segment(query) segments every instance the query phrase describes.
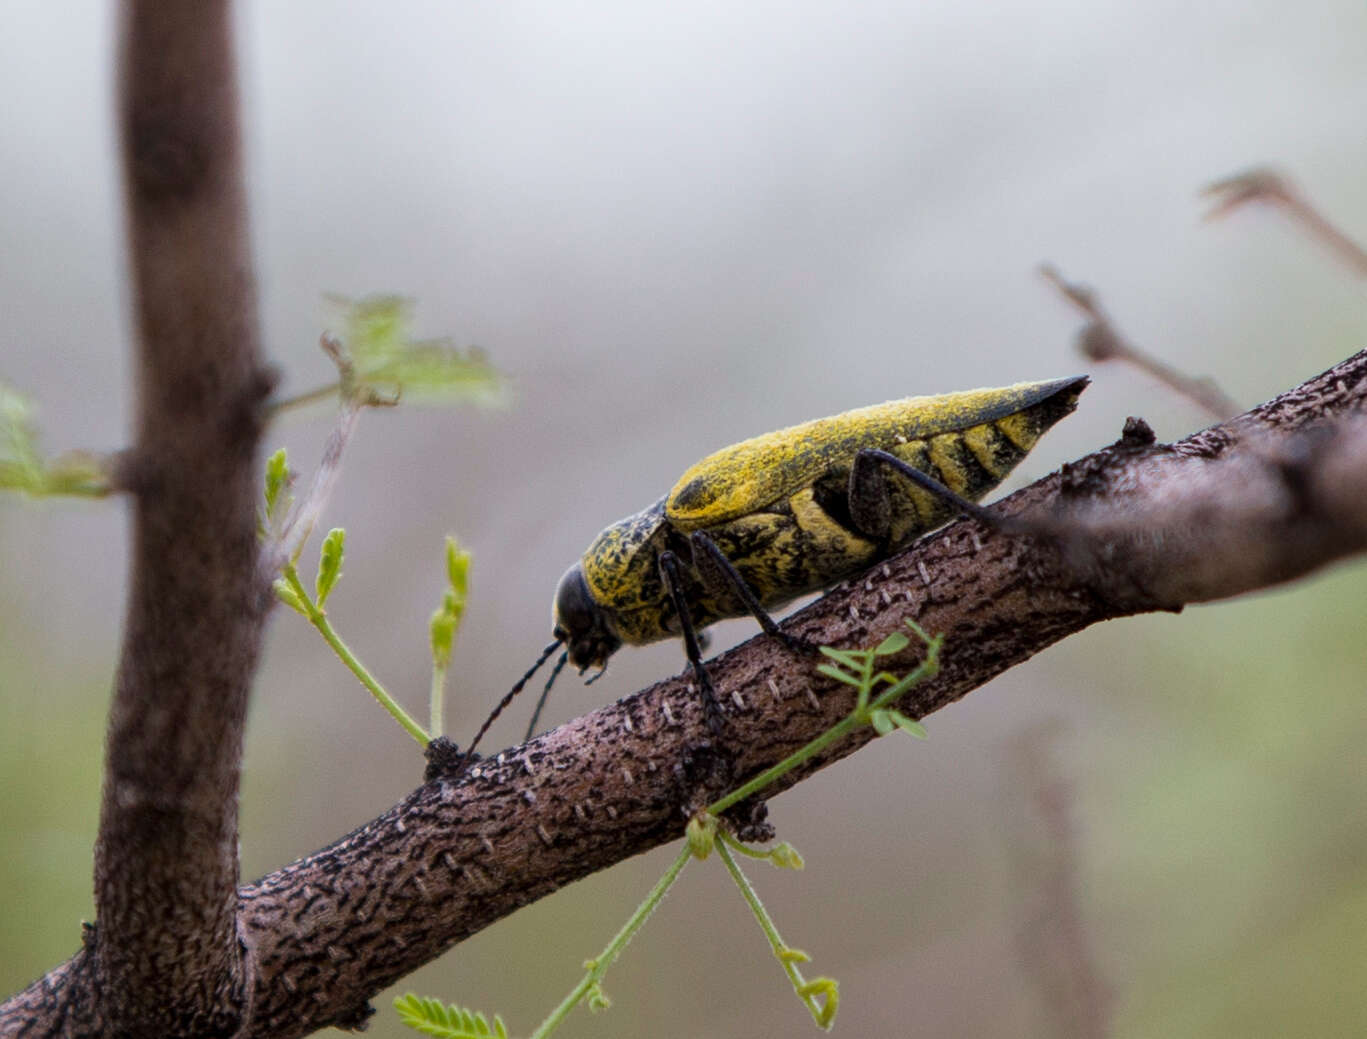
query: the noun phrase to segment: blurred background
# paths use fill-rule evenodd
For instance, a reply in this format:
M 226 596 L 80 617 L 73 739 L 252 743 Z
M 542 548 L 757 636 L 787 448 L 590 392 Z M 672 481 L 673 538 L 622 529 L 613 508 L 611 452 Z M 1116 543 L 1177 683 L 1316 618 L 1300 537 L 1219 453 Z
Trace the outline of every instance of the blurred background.
M 1367 345 L 1367 287 L 1270 211 L 1203 225 L 1200 187 L 1257 163 L 1278 163 L 1348 230 L 1367 238 L 1367 7 L 1347 0 L 1032 4 L 336 4 L 243 4 L 239 22 L 253 228 L 265 340 L 290 394 L 326 382 L 324 293 L 398 292 L 417 299 L 417 332 L 482 346 L 513 383 L 506 410 L 404 408 L 364 416 L 324 523 L 348 527 L 347 573 L 328 608 L 357 653 L 421 716 L 428 682 L 426 621 L 442 590 L 442 536 L 452 531 L 475 552 L 471 602 L 453 666 L 447 729 L 461 741 L 547 640 L 554 582 L 602 526 L 651 502 L 707 451 L 759 432 L 884 399 L 1086 371 L 1071 345 L 1080 322 L 1035 273 L 1042 260 L 1095 287 L 1126 335 L 1252 405 Z M 884 740 L 773 802 L 772 821 L 808 858 L 804 874 L 752 870 L 786 938 L 842 983 L 841 1033 L 877 1036 L 1359 1036 L 1367 1025 L 1367 709 L 1363 700 L 1367 568 L 1358 562 L 1281 591 L 1170 615 L 1115 622 L 1076 636 L 929 719 L 930 741 Z M 128 306 L 112 116 L 112 5 L 10 0 L 0 41 L 0 375 L 37 397 L 49 450 L 121 447 L 129 430 Z M 0 991 L 17 989 L 74 951 L 87 918 L 104 720 L 126 584 L 122 504 L 0 501 L 0 889 Z M 301 619 L 277 610 L 251 713 L 242 804 L 243 875 L 254 878 L 330 841 L 401 798 L 421 776 L 419 750 L 367 697 Z M 571 1019 L 564 1036 L 799 1035 L 812 1028 L 721 869 L 695 866 L 606 981 L 614 1009 Z M 572 886 L 463 944 L 401 986 L 503 1015 L 523 1035 L 562 997 L 676 851 L 671 847 Z M 1076 413 L 1027 458 L 1011 487 L 1112 440 L 1132 413 L 1172 440 L 1209 422 L 1192 406 L 1130 370 L 1102 368 Z M 682 668 L 680 648 L 623 651 L 597 686 L 563 680 L 548 708 L 552 725 Z M 270 430 L 298 468 L 311 468 L 332 418 L 325 405 Z M 489 746 L 515 743 L 527 716 L 515 710 Z M 385 997 L 370 1035 L 402 1034 Z M 717 649 L 753 632 L 735 621 L 717 630 Z

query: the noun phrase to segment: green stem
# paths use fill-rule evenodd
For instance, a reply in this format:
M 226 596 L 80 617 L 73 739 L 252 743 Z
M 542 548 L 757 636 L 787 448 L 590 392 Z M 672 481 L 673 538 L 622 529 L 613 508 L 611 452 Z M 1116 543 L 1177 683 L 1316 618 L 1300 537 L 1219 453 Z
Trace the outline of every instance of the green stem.
M 434 739 L 442 735 L 443 729 L 444 694 L 444 685 L 446 674 L 446 667 L 434 663 L 429 701 L 429 716 L 430 736 Z
M 724 830 L 719 828 L 717 834 L 717 839 L 727 845 L 733 852 L 755 860 L 768 860 L 771 853 L 767 850 L 753 848 L 739 841 Z
M 325 612 L 316 606 L 303 585 L 293 564 L 288 564 L 282 568 L 283 576 L 305 607 L 308 619 L 315 627 L 344 664 L 370 693 L 419 744 L 425 746 L 429 741 L 428 735 L 423 729 L 388 693 L 363 665 L 332 627 Z
M 872 701 L 864 713 L 862 720 L 867 721 L 869 716 L 874 710 L 885 707 L 899 699 L 911 688 L 939 672 L 938 654 L 939 646 L 938 641 L 931 645 L 926 658 L 916 669 L 896 682 Z
M 738 802 L 775 782 L 788 772 L 815 756 L 857 728 L 867 724 L 873 710 L 883 707 L 901 697 L 909 689 L 938 671 L 938 655 L 941 643 L 940 637 L 931 638 L 918 631 L 927 641 L 927 655 L 920 665 L 870 702 L 867 694 L 874 680 L 868 676 L 872 668 L 871 656 L 864 666 L 863 683 L 860 688 L 860 705 L 842 720 L 789 756 L 708 806 L 706 810 L 713 815 L 719 815 Z
M 720 858 L 728 870 L 751 910 L 766 937 L 775 951 L 786 948 L 772 919 L 763 905 L 753 887 L 726 845 L 719 843 L 716 849 Z M 797 984 L 805 980 L 794 968 L 789 972 Z
M 810 984 L 797 966 L 798 962 L 806 959 L 805 954 L 791 948 L 784 943 L 774 923 L 748 879 L 734 858 L 726 842 L 717 842 L 716 851 L 729 872 L 770 944 L 772 950 L 788 977 L 796 993 L 820 1028 L 829 1029 L 833 1021 L 838 1000 L 835 983 L 829 979 L 822 978 Z M 825 1005 L 814 999 L 813 995 L 825 995 L 827 1001 Z
M 815 756 L 862 724 L 864 720 L 857 714 L 852 713 L 786 758 L 753 778 L 707 807 L 707 811 L 715 815 L 719 815 L 738 802 L 775 782 L 788 772 Z
M 689 847 L 685 848 L 599 956 L 586 962 L 587 974 L 531 1035 L 530 1039 L 545 1039 L 560 1025 L 571 1010 L 599 985 L 607 970 L 658 905 L 693 856 Z

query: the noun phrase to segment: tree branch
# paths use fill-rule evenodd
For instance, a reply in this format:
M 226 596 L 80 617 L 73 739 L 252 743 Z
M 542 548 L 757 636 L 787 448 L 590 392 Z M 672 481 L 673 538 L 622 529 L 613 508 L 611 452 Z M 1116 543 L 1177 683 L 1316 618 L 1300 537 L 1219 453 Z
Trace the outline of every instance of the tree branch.
M 360 1024 L 375 992 L 503 916 L 575 879 L 680 836 L 690 811 L 788 754 L 843 716 L 852 704 L 847 688 L 817 676 L 809 661 L 760 636 L 709 663 L 729 712 L 724 738 L 734 772 L 721 768 L 697 696 L 682 678 L 667 680 L 459 773 L 434 762 L 432 779 L 387 813 L 323 850 L 241 889 L 241 926 L 256 954 L 251 1036 L 298 1036 L 328 1024 Z M 1004 514 L 1027 517 L 1045 533 L 1035 537 L 1005 536 L 970 521 L 956 522 L 861 578 L 839 587 L 786 622 L 785 629 L 815 643 L 871 646 L 912 618 L 946 637 L 941 674 L 911 692 L 902 710 L 922 718 L 1069 634 L 1105 619 L 1219 598 L 1297 577 L 1367 546 L 1367 364 L 1366 351 L 1251 412 L 1171 445 L 1153 444 L 1141 422 L 1130 420 L 1126 438 L 1013 495 L 999 506 Z M 871 730 L 852 738 L 803 771 L 809 773 L 854 751 L 873 736 Z
M 385 814 L 332 846 L 243 889 L 244 923 L 260 954 L 255 1036 L 300 1035 L 327 1022 L 354 1020 L 365 999 L 442 951 L 519 907 L 579 878 L 681 835 L 689 811 L 774 763 L 841 718 L 852 706 L 847 688 L 814 675 L 811 664 L 761 636 L 709 663 L 730 712 L 725 737 L 736 770 L 730 782 L 707 751 L 708 731 L 698 698 L 683 678 L 671 678 L 457 775 L 437 777 Z M 946 637 L 941 675 L 914 690 L 903 709 L 921 718 L 1062 638 L 1100 620 L 1222 597 L 1295 577 L 1367 545 L 1367 357 L 1367 352 L 1235 420 L 1169 446 L 1149 443 L 1134 422 L 1127 438 L 1013 495 L 1000 508 L 1009 515 L 1063 515 L 1053 525 L 1083 524 L 1063 540 L 1003 536 L 969 521 L 957 522 L 858 580 L 841 587 L 787 621 L 784 629 L 814 642 L 848 646 L 872 646 L 910 617 Z M 870 730 L 836 748 L 808 772 L 839 759 L 873 737 Z M 1327 420 L 1357 416 L 1326 429 Z
M 137 428 L 134 448 L 121 460 L 120 482 L 133 496 L 130 596 L 107 736 L 107 761 L 94 871 L 98 928 L 88 928 L 85 948 L 65 968 L 3 1009 L 0 1029 L 52 1034 L 231 1036 L 249 1014 L 251 986 L 238 927 L 237 795 L 245 713 L 268 601 L 256 567 L 257 447 L 271 381 L 260 365 L 246 217 L 228 3 L 168 4 L 152 0 L 130 0 L 122 9 L 119 117 L 136 328 Z

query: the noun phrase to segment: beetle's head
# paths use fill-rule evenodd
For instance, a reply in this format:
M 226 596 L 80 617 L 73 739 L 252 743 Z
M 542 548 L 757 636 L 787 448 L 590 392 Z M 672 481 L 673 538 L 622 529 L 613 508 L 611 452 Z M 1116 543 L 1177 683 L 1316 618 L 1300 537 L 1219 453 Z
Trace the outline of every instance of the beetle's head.
M 553 637 L 566 646 L 569 660 L 581 673 L 591 667 L 602 669 L 611 655 L 622 645 L 621 640 L 613 628 L 609 611 L 594 599 L 586 581 L 581 564 L 576 563 L 562 577 L 557 590 L 553 607 Z

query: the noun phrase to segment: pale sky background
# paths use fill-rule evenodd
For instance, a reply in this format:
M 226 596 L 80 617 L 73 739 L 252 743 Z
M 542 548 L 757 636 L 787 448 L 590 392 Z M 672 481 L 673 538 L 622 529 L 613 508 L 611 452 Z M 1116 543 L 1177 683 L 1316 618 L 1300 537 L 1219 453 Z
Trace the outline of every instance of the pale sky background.
M 1088 371 L 1071 346 L 1079 322 L 1034 273 L 1045 259 L 1094 287 L 1127 335 L 1251 405 L 1331 365 L 1367 342 L 1365 287 L 1273 213 L 1202 224 L 1200 186 L 1258 163 L 1281 165 L 1345 228 L 1367 238 L 1367 7 L 1352 2 L 1104 3 L 658 4 L 247 3 L 239 17 L 250 187 L 264 338 L 290 392 L 328 378 L 315 342 L 329 314 L 322 295 L 393 291 L 416 298 L 419 331 L 481 346 L 514 383 L 507 411 L 407 410 L 364 418 L 325 522 L 348 527 L 348 566 L 330 610 L 362 656 L 416 712 L 426 705 L 425 621 L 439 594 L 441 537 L 453 531 L 476 552 L 472 602 L 457 650 L 448 728 L 460 740 L 545 643 L 554 582 L 602 526 L 655 500 L 699 456 L 744 436 L 882 399 Z M 776 824 L 809 858 L 805 874 L 758 877 L 788 937 L 845 986 L 839 1029 L 849 1035 L 1063 1035 L 1050 996 L 1015 939 L 1034 879 L 1020 852 L 1036 838 L 1007 747 L 1040 724 L 1059 726 L 1056 763 L 1073 796 L 1080 906 L 1117 1035 L 1280 1035 L 1326 1006 L 1341 1013 L 1304 1035 L 1351 1034 L 1367 1014 L 1350 956 L 1314 921 L 1367 919 L 1362 781 L 1361 639 L 1362 566 L 1252 602 L 1112 625 L 1069 641 L 931 719 L 927 745 L 884 742 L 773 803 Z M 112 13 L 107 4 L 8 2 L 0 41 L 0 375 L 36 397 L 51 449 L 121 447 L 129 424 L 126 290 L 112 118 Z M 20 985 L 74 947 L 87 900 L 101 726 L 122 607 L 125 528 L 120 504 L 0 503 L 0 706 L 10 723 L 10 774 L 34 785 L 0 809 L 0 827 L 19 847 L 14 910 L 0 935 L 4 988 Z M 416 748 L 365 697 L 300 620 L 276 616 L 249 732 L 242 842 L 249 877 L 309 852 L 387 807 L 420 777 Z M 573 1020 L 562 1035 L 793 1035 L 810 1027 L 724 881 L 696 867 L 608 982 L 615 1009 Z M 668 851 L 579 884 L 454 951 L 413 983 L 426 993 L 504 1013 L 526 1034 L 651 884 Z M 1012 486 L 1116 438 L 1127 414 L 1142 414 L 1168 439 L 1206 424 L 1196 410 L 1132 372 L 1101 369 L 1075 415 L 1047 437 Z M 597 686 L 562 681 L 546 719 L 555 724 L 682 667 L 677 645 L 623 652 Z M 326 407 L 271 431 L 299 467 L 311 466 L 330 419 Z M 1287 688 L 1321 690 L 1317 716 L 1287 698 Z M 371 1035 L 399 1034 L 384 999 Z M 490 745 L 516 740 L 526 715 L 515 715 Z M 1301 967 L 1338 995 L 1290 983 Z M 753 633 L 735 621 L 719 630 L 719 644 Z

